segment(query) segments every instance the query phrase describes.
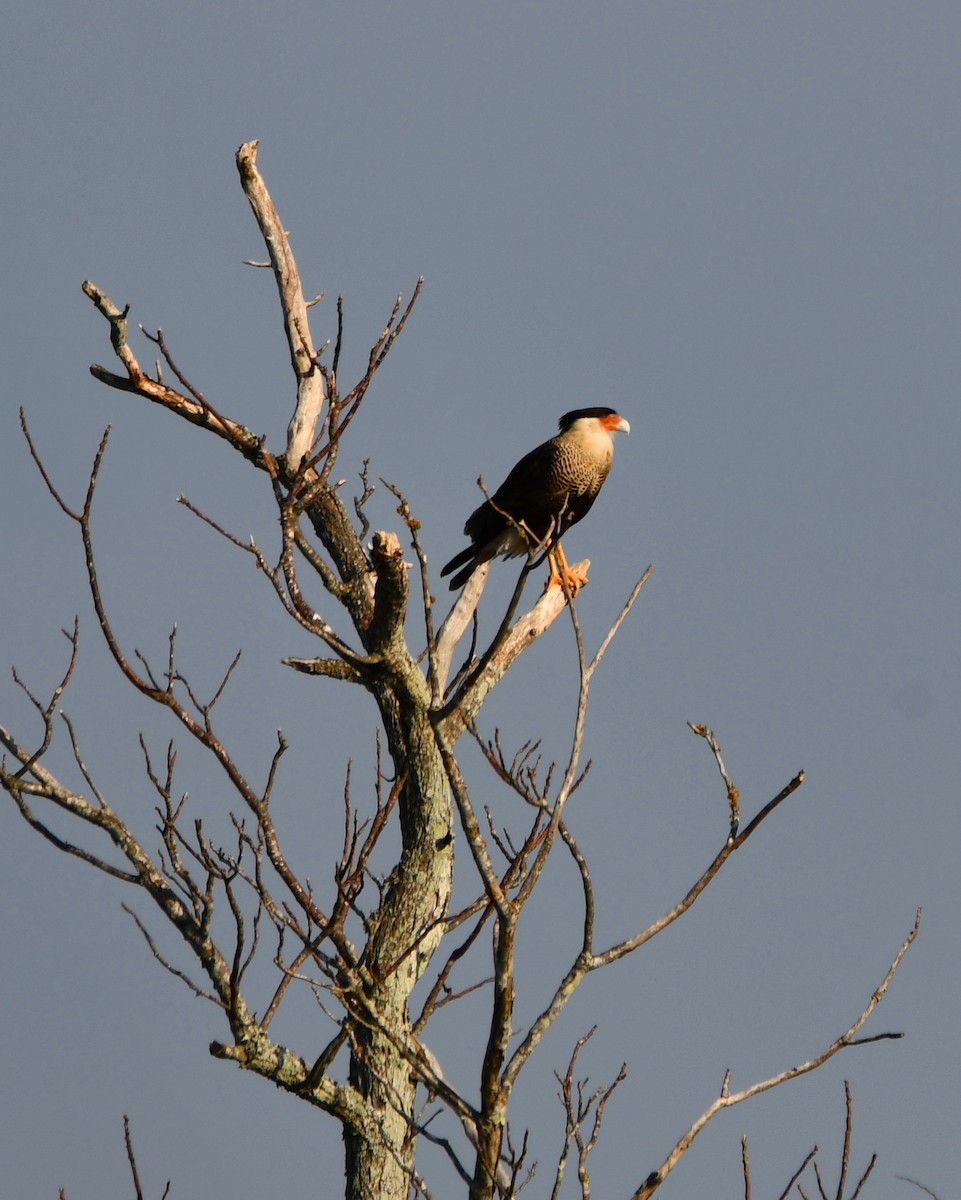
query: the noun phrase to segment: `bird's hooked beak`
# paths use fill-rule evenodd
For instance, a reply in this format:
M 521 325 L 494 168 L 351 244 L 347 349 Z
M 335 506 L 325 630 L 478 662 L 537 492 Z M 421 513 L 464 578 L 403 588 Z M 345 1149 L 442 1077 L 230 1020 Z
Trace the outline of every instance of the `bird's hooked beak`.
M 619 421 L 615 428 L 615 431 L 629 434 L 631 429 L 629 422 L 623 416 Z

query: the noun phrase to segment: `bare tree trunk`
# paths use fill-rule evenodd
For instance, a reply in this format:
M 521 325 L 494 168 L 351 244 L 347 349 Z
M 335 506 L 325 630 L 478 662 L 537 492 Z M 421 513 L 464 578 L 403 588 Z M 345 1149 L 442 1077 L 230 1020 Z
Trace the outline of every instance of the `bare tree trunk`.
M 403 641 L 402 622 L 406 609 L 408 574 L 395 536 L 374 535 L 374 553 L 379 570 L 375 594 L 375 618 L 365 639 L 383 666 L 369 686 L 379 706 L 396 780 L 400 785 L 399 804 L 402 853 L 386 885 L 379 908 L 371 915 L 367 962 L 372 985 L 365 1012 L 351 1031 L 349 1080 L 365 1100 L 373 1119 L 361 1129 L 345 1125 L 347 1195 L 353 1200 L 408 1196 L 414 1157 L 414 1105 L 417 1065 L 397 1050 L 414 1045 L 407 1000 L 443 937 L 453 875 L 453 815 L 448 781 L 429 717 L 431 691 Z
M 396 773 L 408 775 L 400 798 L 403 851 L 371 923 L 375 930 L 369 944 L 369 964 L 374 983 L 369 1003 L 379 1025 L 356 1024 L 351 1037 L 350 1082 L 365 1099 L 375 1121 L 361 1131 L 345 1126 L 347 1194 L 352 1200 L 407 1197 L 414 1158 L 414 1124 L 415 1066 L 397 1050 L 412 1043 L 408 998 L 441 939 L 451 889 L 453 853 L 449 791 L 438 753 L 422 736 L 427 716 L 424 711 L 396 714 L 411 735 L 403 745 L 390 747 Z M 392 744 L 397 732 L 386 720 Z
M 344 1126 L 346 1193 L 348 1200 L 406 1200 L 409 1193 L 415 1142 L 411 1135 L 410 1116 L 413 1108 L 415 1087 L 409 1067 L 396 1053 L 389 1038 L 372 1030 L 360 1028 L 356 1033 L 351 1057 L 350 1082 L 368 1102 L 368 1107 L 377 1115 L 361 1131 L 349 1125 Z

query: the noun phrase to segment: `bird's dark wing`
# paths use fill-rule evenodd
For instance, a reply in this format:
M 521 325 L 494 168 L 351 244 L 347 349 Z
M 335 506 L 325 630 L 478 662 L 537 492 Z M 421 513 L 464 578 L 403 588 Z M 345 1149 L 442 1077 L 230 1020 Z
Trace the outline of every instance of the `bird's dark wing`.
M 520 461 L 492 498 L 495 505 L 526 525 L 539 541 L 551 535 L 558 535 L 585 516 L 592 506 L 609 471 L 611 458 L 600 460 L 586 450 L 582 443 L 568 436 L 560 435 L 541 445 Z
M 555 438 L 540 445 L 526 455 L 515 465 L 497 491 L 471 514 L 465 526 L 465 533 L 475 545 L 485 545 L 508 527 L 510 523 L 504 512 L 517 523 L 525 525 L 539 541 L 551 531 L 552 520 L 564 500 L 565 489 L 558 485 L 556 466 L 559 439 Z

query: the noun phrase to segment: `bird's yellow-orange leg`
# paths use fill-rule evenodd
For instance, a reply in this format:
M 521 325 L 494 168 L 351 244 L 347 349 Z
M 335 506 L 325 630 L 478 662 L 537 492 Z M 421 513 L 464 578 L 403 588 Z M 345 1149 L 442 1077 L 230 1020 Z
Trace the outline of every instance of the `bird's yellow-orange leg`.
M 564 554 L 561 543 L 559 541 L 548 555 L 551 568 L 551 574 L 547 584 L 547 589 L 554 584 L 561 585 L 562 575 L 566 580 L 571 595 L 576 595 L 579 590 L 588 580 L 587 575 L 571 569 Z

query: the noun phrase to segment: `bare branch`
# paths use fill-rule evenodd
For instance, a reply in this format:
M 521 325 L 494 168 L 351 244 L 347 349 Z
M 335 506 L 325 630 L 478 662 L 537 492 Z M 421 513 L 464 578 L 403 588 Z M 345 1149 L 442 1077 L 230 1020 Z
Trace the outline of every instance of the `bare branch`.
M 932 1200 L 939 1200 L 939 1199 L 936 1193 L 918 1181 L 912 1178 L 898 1175 L 896 1178 L 902 1181 L 907 1182 L 912 1185 L 923 1191 L 927 1194 L 932 1197 Z
M 39 761 L 47 751 L 51 743 L 53 735 L 53 713 L 72 677 L 77 661 L 79 646 L 79 620 L 75 617 L 72 632 L 62 631 L 71 645 L 71 652 L 66 670 L 60 681 L 53 690 L 50 699 L 46 704 L 42 704 L 19 677 L 14 667 L 13 678 L 26 695 L 41 717 L 44 728 L 43 738 L 39 747 L 25 759 L 13 778 L 21 779 L 29 772 L 34 762 Z
M 901 946 L 890 968 L 861 1013 L 847 1030 L 813 1058 L 733 1093 L 728 1090 L 729 1071 L 720 1094 L 697 1119 L 684 1134 L 659 1168 L 652 1172 L 634 1193 L 634 1200 L 644 1200 L 652 1195 L 674 1168 L 702 1130 L 717 1113 L 818 1068 L 843 1049 L 858 1044 L 855 1036 L 883 998 L 907 951 L 917 936 L 920 926 L 921 910 L 919 909 L 912 929 Z
M 818 1152 L 818 1147 L 815 1145 L 802 1162 L 800 1166 L 796 1171 L 777 1200 L 786 1200 L 793 1188 L 804 1171 L 814 1158 Z
M 554 1072 L 560 1086 L 559 1098 L 565 1113 L 565 1138 L 558 1160 L 551 1200 L 558 1199 L 572 1144 L 577 1146 L 577 1174 L 583 1200 L 590 1200 L 591 1190 L 587 1159 L 599 1139 L 606 1103 L 627 1074 L 626 1064 L 622 1064 L 619 1072 L 613 1082 L 587 1093 L 587 1079 L 574 1082 L 574 1071 L 580 1051 L 597 1030 L 594 1025 L 575 1045 L 564 1077 Z M 585 1137 L 584 1126 L 593 1113 L 593 1120 L 591 1134 Z
M 153 956 L 166 971 L 182 982 L 198 997 L 209 1001 L 221 1007 L 225 1007 L 223 1001 L 197 984 L 185 973 L 171 964 L 163 955 L 158 948 L 154 939 L 136 912 L 124 903 L 121 906 L 134 922 L 147 944 Z
M 712 881 L 731 855 L 744 844 L 768 816 L 802 784 L 805 776 L 803 771 L 797 774 L 752 820 L 736 838 L 728 841 L 712 862 L 680 902 L 658 920 L 637 934 L 594 956 L 592 963 L 593 968 L 600 967 L 635 950 L 658 934 L 687 912 Z
M 74 726 L 66 712 L 62 712 L 61 717 L 68 730 L 72 753 L 84 779 L 88 785 L 97 803 L 103 808 L 107 807 L 106 800 L 97 785 L 87 765 L 81 755 L 78 741 Z
M 332 387 L 327 441 L 317 448 L 316 443 L 310 447 L 310 458 L 305 460 L 304 465 L 311 472 L 324 460 L 324 466 L 320 473 L 321 482 L 328 480 L 336 458 L 340 441 L 363 401 L 375 374 L 385 360 L 394 343 L 401 333 L 422 291 L 424 279 L 419 277 L 404 312 L 400 313 L 402 297 L 398 295 L 386 326 L 374 343 L 369 353 L 368 366 L 364 376 L 342 400 Z M 339 357 L 342 338 L 342 301 L 338 300 L 338 334 L 334 372 L 324 373 L 328 383 L 334 383 L 334 374 Z
M 532 609 L 510 626 L 509 622 L 529 568 L 525 567 L 520 576 L 504 622 L 485 653 L 452 698 L 448 699 L 436 718 L 443 722 L 448 735 L 454 741 L 476 716 L 490 692 L 503 677 L 520 654 L 547 630 L 564 610 L 567 601 L 561 588 L 552 588 L 543 594 Z M 443 684 L 444 646 L 446 639 L 446 622 L 438 637 L 438 675 Z M 461 598 L 468 593 L 474 580 L 485 577 L 482 566 L 473 575 L 465 588 Z
M 32 828 L 58 849 L 67 854 L 78 858 L 108 875 L 126 883 L 140 883 L 139 875 L 122 869 L 66 839 L 60 837 L 35 815 L 25 796 L 38 796 L 44 798 L 53 798 L 52 794 L 67 800 L 61 807 L 71 807 L 74 802 L 82 806 L 85 802 L 65 791 L 37 762 L 29 765 L 29 772 L 38 782 L 22 781 L 0 769 L 0 783 L 9 792 L 23 817 Z M 11 754 L 26 766 L 33 756 L 17 743 L 6 729 L 0 727 L 0 741 Z
M 123 1120 L 125 1145 L 129 1164 L 131 1168 L 135 1190 L 136 1200 L 143 1200 L 143 1195 L 133 1149 L 130 1130 L 129 1117 L 125 1114 Z
M 110 324 L 111 342 L 115 353 L 127 371 L 127 376 L 119 376 L 96 364 L 90 366 L 90 374 L 112 388 L 134 393 L 160 405 L 191 423 L 202 427 L 225 439 L 245 457 L 263 469 L 276 473 L 276 463 L 264 448 L 262 439 L 243 426 L 216 412 L 209 402 L 199 402 L 194 396 L 187 396 L 149 377 L 142 369 L 127 341 L 127 317 L 129 305 L 122 310 L 117 308 L 102 289 L 90 281 L 83 281 L 83 290 Z
M 687 722 L 689 728 L 696 734 L 704 738 L 714 754 L 719 771 L 726 786 L 730 810 L 730 834 L 731 840 L 737 836 L 740 815 L 739 800 L 739 792 L 726 770 L 721 754 L 721 750 L 713 731 L 703 724 L 695 724 Z
M 175 363 L 168 347 L 162 330 L 158 328 L 157 332 L 153 335 L 148 332 L 142 323 L 139 327 L 144 336 L 158 346 L 164 359 L 184 389 L 204 408 L 211 408 L 204 396 L 185 376 Z
M 422 603 L 427 642 L 428 675 L 431 687 L 431 699 L 432 707 L 438 707 L 442 698 L 443 681 L 439 673 L 436 655 L 436 641 L 434 632 L 433 611 L 434 598 L 431 593 L 427 557 L 419 537 L 420 522 L 414 517 L 408 501 L 399 488 L 385 480 L 381 480 L 399 502 L 397 511 L 409 529 L 412 544 L 420 571 Z
M 80 515 L 70 508 L 62 498 L 47 472 L 34 443 L 26 420 L 25 411 L 22 406 L 19 410 L 20 425 L 32 458 L 40 473 L 44 483 L 53 499 L 67 516 L 76 521 L 80 520 Z M 109 432 L 109 425 L 104 435 L 105 440 Z
M 446 686 L 454 651 L 464 632 L 474 616 L 479 600 L 484 588 L 491 564 L 487 562 L 480 565 L 469 578 L 437 634 L 435 656 L 435 670 L 442 691 Z
M 228 541 L 241 550 L 254 556 L 260 569 L 268 573 L 268 567 L 253 538 L 246 542 L 230 532 L 216 521 L 197 507 L 185 495 L 179 495 L 176 502 L 183 506 Z
M 841 1164 L 837 1191 L 836 1196 L 838 1200 L 844 1200 L 844 1190 L 849 1166 L 850 1150 L 852 1131 L 852 1101 L 849 1081 L 844 1080 L 846 1115 Z
M 861 1193 L 877 1162 L 877 1153 L 873 1154 L 854 1191 L 852 1192 L 850 1200 L 857 1200 Z
M 286 232 L 256 164 L 259 141 L 255 139 L 239 147 L 236 160 L 242 186 L 265 241 L 278 290 L 292 367 L 297 384 L 297 402 L 288 430 L 286 456 L 288 467 L 296 472 L 314 437 L 326 398 L 324 380 L 316 361 L 316 352 L 311 336 L 308 314 L 298 270 Z

